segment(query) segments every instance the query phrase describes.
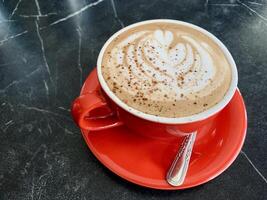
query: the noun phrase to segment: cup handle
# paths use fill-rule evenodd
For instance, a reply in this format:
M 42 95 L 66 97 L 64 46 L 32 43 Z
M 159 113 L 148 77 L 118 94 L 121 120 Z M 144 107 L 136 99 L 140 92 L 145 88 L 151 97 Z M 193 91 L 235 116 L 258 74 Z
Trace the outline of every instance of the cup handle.
M 98 131 L 107 129 L 123 125 L 123 124 L 118 118 L 115 113 L 108 105 L 105 99 L 100 93 L 101 92 L 97 91 L 95 92 L 89 93 L 82 95 L 77 98 L 76 98 L 72 104 L 71 112 L 74 120 L 79 127 L 86 130 L 93 131 Z

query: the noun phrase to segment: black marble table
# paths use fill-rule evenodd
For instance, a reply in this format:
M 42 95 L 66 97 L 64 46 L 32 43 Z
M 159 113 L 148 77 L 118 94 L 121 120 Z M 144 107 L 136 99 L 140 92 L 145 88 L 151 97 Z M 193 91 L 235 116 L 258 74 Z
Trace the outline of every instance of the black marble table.
M 231 0 L 227 1 L 217 0 L 204 0 L 180 1 L 159 0 L 149 1 L 135 0 L 129 1 L 111 0 L 1 0 L 0 5 L 0 164 L 0 200 L 13 199 L 32 199 L 174 199 L 239 199 L 260 200 L 267 199 L 267 47 L 267 2 L 263 0 Z M 106 169 L 92 154 L 87 147 L 78 129 L 73 122 L 70 113 L 70 104 L 78 95 L 82 85 L 87 76 L 96 64 L 96 59 L 103 44 L 113 33 L 125 26 L 139 21 L 157 18 L 166 18 L 182 20 L 198 25 L 208 30 L 222 40 L 229 49 L 236 61 L 239 72 L 239 87 L 245 99 L 248 115 L 248 124 L 247 137 L 243 148 L 236 160 L 223 174 L 210 182 L 198 187 L 182 191 L 161 191 L 143 188 L 123 180 Z

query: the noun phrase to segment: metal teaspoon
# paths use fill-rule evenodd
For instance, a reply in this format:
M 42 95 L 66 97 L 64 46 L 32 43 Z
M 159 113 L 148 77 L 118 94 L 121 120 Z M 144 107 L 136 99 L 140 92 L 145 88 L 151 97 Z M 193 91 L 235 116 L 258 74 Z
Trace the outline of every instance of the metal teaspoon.
M 168 183 L 173 186 L 178 186 L 182 185 L 186 176 L 190 160 L 190 159 L 196 136 L 196 132 L 193 132 L 186 136 L 177 154 L 176 155 L 174 160 L 167 174 L 166 178 Z

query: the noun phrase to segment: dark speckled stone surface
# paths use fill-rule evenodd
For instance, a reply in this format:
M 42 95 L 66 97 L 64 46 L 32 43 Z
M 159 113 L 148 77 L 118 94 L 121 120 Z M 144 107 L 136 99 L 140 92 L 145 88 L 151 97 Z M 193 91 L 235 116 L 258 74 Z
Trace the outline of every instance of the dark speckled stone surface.
M 38 0 L 0 0 L 0 166 L 0 200 L 14 199 L 18 200 L 27 199 L 179 199 L 239 199 L 260 200 L 267 199 L 267 131 L 267 18 L 267 2 L 263 0 L 231 0 L 227 1 L 215 0 L 170 1 L 166 0 L 144 1 L 100 0 L 96 1 L 84 0 Z M 166 18 L 182 20 L 198 25 L 208 30 L 222 40 L 229 49 L 235 59 L 239 72 L 239 87 L 245 99 L 248 115 L 248 126 L 247 137 L 241 153 L 231 167 L 213 181 L 198 187 L 182 191 L 160 191 L 143 188 L 125 181 L 115 175 L 101 165 L 88 149 L 78 129 L 73 122 L 69 111 L 71 102 L 78 95 L 84 80 L 96 64 L 96 60 L 101 47 L 110 36 L 122 27 L 139 21 L 158 18 Z

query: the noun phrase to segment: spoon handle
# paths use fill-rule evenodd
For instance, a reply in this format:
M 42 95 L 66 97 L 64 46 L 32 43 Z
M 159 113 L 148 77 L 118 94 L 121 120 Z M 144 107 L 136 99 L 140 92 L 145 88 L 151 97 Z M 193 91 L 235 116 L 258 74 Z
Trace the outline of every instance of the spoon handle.
M 186 136 L 169 170 L 166 178 L 168 183 L 173 186 L 178 186 L 182 185 L 186 176 L 190 160 L 191 155 L 195 140 L 196 136 L 196 132 L 193 132 Z

